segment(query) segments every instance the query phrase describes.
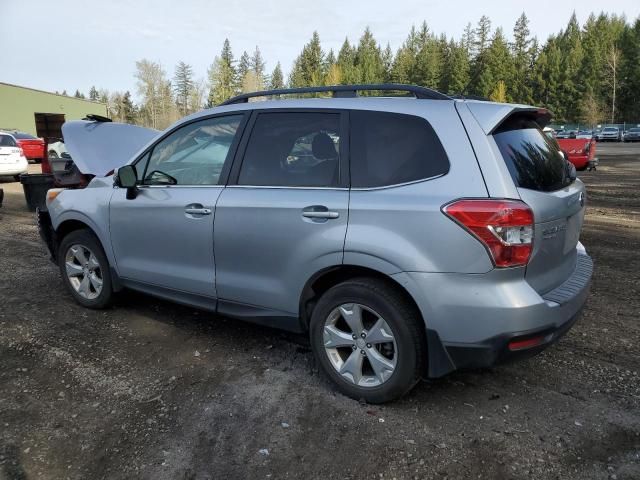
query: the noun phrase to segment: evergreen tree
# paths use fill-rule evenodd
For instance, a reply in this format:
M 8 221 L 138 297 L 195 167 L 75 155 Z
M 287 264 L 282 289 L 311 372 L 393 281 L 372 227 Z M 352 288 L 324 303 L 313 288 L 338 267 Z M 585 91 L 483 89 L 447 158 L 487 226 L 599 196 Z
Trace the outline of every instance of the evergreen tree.
M 355 62 L 360 74 L 359 82 L 366 84 L 370 84 L 381 83 L 384 78 L 384 69 L 380 49 L 375 40 L 369 28 L 367 26 L 360 40 L 355 53 Z
M 192 67 L 181 60 L 176 67 L 173 84 L 176 100 L 176 105 L 180 114 L 184 116 L 191 113 L 189 104 L 192 91 L 194 87 L 193 72 Z
M 220 55 L 215 58 L 213 63 L 208 70 L 209 90 L 207 105 L 210 107 L 214 106 L 232 97 L 237 92 L 237 73 L 235 67 L 235 62 L 229 40 L 225 39 Z
M 579 76 L 580 69 L 583 61 L 583 52 L 581 42 L 581 31 L 575 13 L 571 17 L 566 29 L 558 38 L 558 44 L 561 54 L 561 71 L 559 89 L 558 93 L 559 99 L 560 109 L 554 113 L 562 118 L 569 120 L 580 116 L 581 92 L 579 86 L 581 83 Z
M 484 14 L 480 19 L 477 27 L 474 31 L 473 41 L 472 46 L 472 52 L 474 56 L 481 56 L 490 45 L 491 25 L 490 19 Z
M 135 106 L 132 101 L 130 92 L 127 90 L 124 94 L 122 98 L 122 122 L 133 124 L 136 120 L 137 114 Z
M 80 98 L 78 99 L 84 98 L 84 94 L 83 96 L 78 89 L 77 89 L 74 94 L 74 98 Z
M 345 39 L 339 51 L 337 61 L 341 74 L 341 83 L 350 84 L 358 83 L 360 76 L 360 72 L 356 64 L 356 51 L 350 44 L 348 38 Z
M 514 71 L 513 62 L 506 39 L 501 28 L 497 28 L 492 38 L 490 46 L 486 51 L 486 72 L 481 77 L 487 84 L 481 95 L 490 97 L 496 90 L 500 91 L 500 98 L 504 98 L 504 101 L 513 101 L 512 96 L 512 92 L 505 87 L 513 84 Z M 502 91 L 500 90 L 504 90 L 504 96 Z
M 238 93 L 242 91 L 242 88 L 245 77 L 251 68 L 251 60 L 247 52 L 244 51 L 238 62 L 236 84 L 236 89 Z
M 620 110 L 620 119 L 629 122 L 640 122 L 640 18 L 637 18 L 632 27 L 626 27 L 621 36 L 620 42 L 620 48 L 622 55 L 620 70 L 621 85 L 618 105 Z
M 477 27 L 474 31 L 474 41 L 472 45 L 472 52 L 473 62 L 471 68 L 470 82 L 467 93 L 487 97 L 494 87 L 493 80 L 490 75 L 492 73 L 488 70 L 487 51 L 490 45 L 490 39 L 491 23 L 489 18 L 483 15 L 480 19 Z
M 382 51 L 381 56 L 383 75 L 383 82 L 387 83 L 392 81 L 393 56 L 393 52 L 389 43 L 388 42 L 386 48 Z
M 516 22 L 513 32 L 514 41 L 511 45 L 513 60 L 513 77 L 510 86 L 511 94 L 512 98 L 515 102 L 528 104 L 532 102 L 532 94 L 530 82 L 530 75 L 531 61 L 530 61 L 532 41 L 530 37 L 530 31 L 528 27 L 529 20 L 523 12 Z
M 304 46 L 302 52 L 295 60 L 290 77 L 289 84 L 293 87 L 299 87 L 320 85 L 325 75 L 324 68 L 324 53 L 321 47 L 320 39 L 317 31 L 314 31 L 310 42 Z
M 66 89 L 64 90 L 63 90 L 61 95 L 66 96 L 68 96 Z
M 417 31 L 413 25 L 406 40 L 396 53 L 391 72 L 391 77 L 394 82 L 399 83 L 411 83 L 414 75 L 414 68 L 416 61 L 416 56 L 420 46 Z
M 97 90 L 95 86 L 92 86 L 89 92 L 89 99 L 93 101 L 97 101 L 99 97 L 98 91 Z
M 440 89 L 451 94 L 462 94 L 469 82 L 469 77 L 470 65 L 467 46 L 464 40 L 457 44 L 452 38 L 447 47 L 443 68 L 443 72 Z
M 265 71 L 266 65 L 264 61 L 258 46 L 256 46 L 254 52 L 249 61 L 249 67 L 255 76 L 256 86 L 256 90 L 263 90 L 267 82 L 266 81 Z
M 285 87 L 283 74 L 280 62 L 278 62 L 275 67 L 271 75 L 269 89 L 280 89 Z
M 554 118 L 561 121 L 565 120 L 561 97 L 559 94 L 559 89 L 561 81 L 562 55 L 555 37 L 550 37 L 538 56 L 533 72 L 533 87 L 535 103 L 548 108 L 554 113 Z

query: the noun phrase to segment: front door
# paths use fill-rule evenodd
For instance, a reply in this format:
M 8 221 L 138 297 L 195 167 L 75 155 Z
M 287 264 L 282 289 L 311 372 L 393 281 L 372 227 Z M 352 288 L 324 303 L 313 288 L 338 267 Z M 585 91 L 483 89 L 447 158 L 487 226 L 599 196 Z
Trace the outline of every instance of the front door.
M 213 243 L 215 205 L 223 189 L 221 173 L 226 163 L 230 161 L 243 118 L 242 114 L 207 118 L 181 127 L 159 141 L 135 164 L 140 184 L 136 198 L 126 199 L 126 189 L 116 189 L 112 197 L 109 210 L 111 239 L 119 275 L 127 283 L 144 284 L 207 297 L 215 297 L 215 267 Z
M 217 204 L 214 237 L 217 276 L 216 283 L 221 312 L 226 302 L 228 310 L 240 307 L 259 315 L 278 317 L 298 317 L 299 295 L 307 280 L 315 273 L 327 267 L 341 264 L 348 217 L 349 190 L 346 175 L 344 134 L 347 114 L 333 111 L 254 112 L 253 124 L 240 166 L 235 165 L 229 184 L 221 194 Z

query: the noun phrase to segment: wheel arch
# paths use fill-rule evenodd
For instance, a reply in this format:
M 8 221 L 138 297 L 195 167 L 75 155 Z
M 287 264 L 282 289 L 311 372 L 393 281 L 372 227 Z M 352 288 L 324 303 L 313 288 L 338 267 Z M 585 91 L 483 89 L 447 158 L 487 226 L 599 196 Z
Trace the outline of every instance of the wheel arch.
M 424 319 L 417 303 L 408 290 L 391 276 L 378 270 L 372 268 L 359 265 L 342 264 L 324 268 L 313 275 L 308 279 L 301 293 L 299 303 L 299 315 L 303 331 L 307 331 L 312 312 L 318 299 L 328 290 L 339 283 L 355 278 L 362 277 L 367 277 L 379 279 L 387 283 L 403 295 L 417 311 L 424 323 Z
M 423 312 L 415 298 L 406 287 L 391 275 L 372 268 L 359 265 L 344 264 L 325 268 L 317 272 L 306 282 L 300 297 L 299 312 L 300 326 L 303 331 L 308 331 L 311 317 L 314 307 L 321 295 L 335 285 L 353 278 L 362 277 L 368 277 L 383 280 L 403 296 L 414 307 L 422 322 L 423 330 L 427 344 L 427 353 L 426 364 L 427 377 L 432 378 L 440 377 L 454 370 L 455 366 L 442 343 L 437 332 L 429 328 Z
M 55 238 L 56 240 L 55 247 L 57 251 L 64 237 L 75 231 L 82 230 L 87 230 L 93 234 L 101 246 L 109 264 L 109 267 L 112 281 L 111 281 L 113 290 L 118 291 L 122 289 L 118 274 L 115 268 L 115 262 L 111 256 L 111 252 L 95 228 L 90 223 L 78 218 L 73 217 L 62 220 L 55 229 Z

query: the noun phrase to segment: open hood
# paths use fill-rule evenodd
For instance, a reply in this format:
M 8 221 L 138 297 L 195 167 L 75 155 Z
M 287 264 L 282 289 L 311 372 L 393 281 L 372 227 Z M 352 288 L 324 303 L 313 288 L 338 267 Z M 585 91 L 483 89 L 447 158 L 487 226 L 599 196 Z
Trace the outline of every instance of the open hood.
M 62 133 L 66 148 L 79 171 L 85 174 L 104 176 L 113 170 L 128 163 L 134 155 L 160 133 L 156 130 L 128 124 L 94 121 L 78 120 L 64 123 L 62 127 Z

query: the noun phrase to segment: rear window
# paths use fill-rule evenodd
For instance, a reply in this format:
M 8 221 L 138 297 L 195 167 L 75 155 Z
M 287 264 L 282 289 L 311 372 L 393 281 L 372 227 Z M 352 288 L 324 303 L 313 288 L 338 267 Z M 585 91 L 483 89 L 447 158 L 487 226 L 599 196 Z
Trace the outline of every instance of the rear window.
M 351 140 L 350 150 L 351 156 L 351 186 L 358 188 L 388 186 L 416 181 L 446 174 L 449 170 L 449 162 L 445 151 L 431 125 L 424 119 L 417 116 L 384 112 L 360 111 L 351 111 L 350 116 Z
M 21 133 L 17 132 L 12 135 L 17 139 L 28 139 L 32 140 L 37 138 L 27 133 Z
M 16 145 L 14 138 L 8 135 L 0 135 L 0 146 L 7 147 L 15 147 Z
M 556 143 L 550 140 L 540 129 L 536 122 L 529 118 L 525 117 L 514 116 L 506 120 L 496 131 L 493 135 L 504 160 L 515 183 L 522 188 L 543 191 L 553 191 L 562 188 L 570 183 L 567 167 L 567 163 L 560 153 Z

